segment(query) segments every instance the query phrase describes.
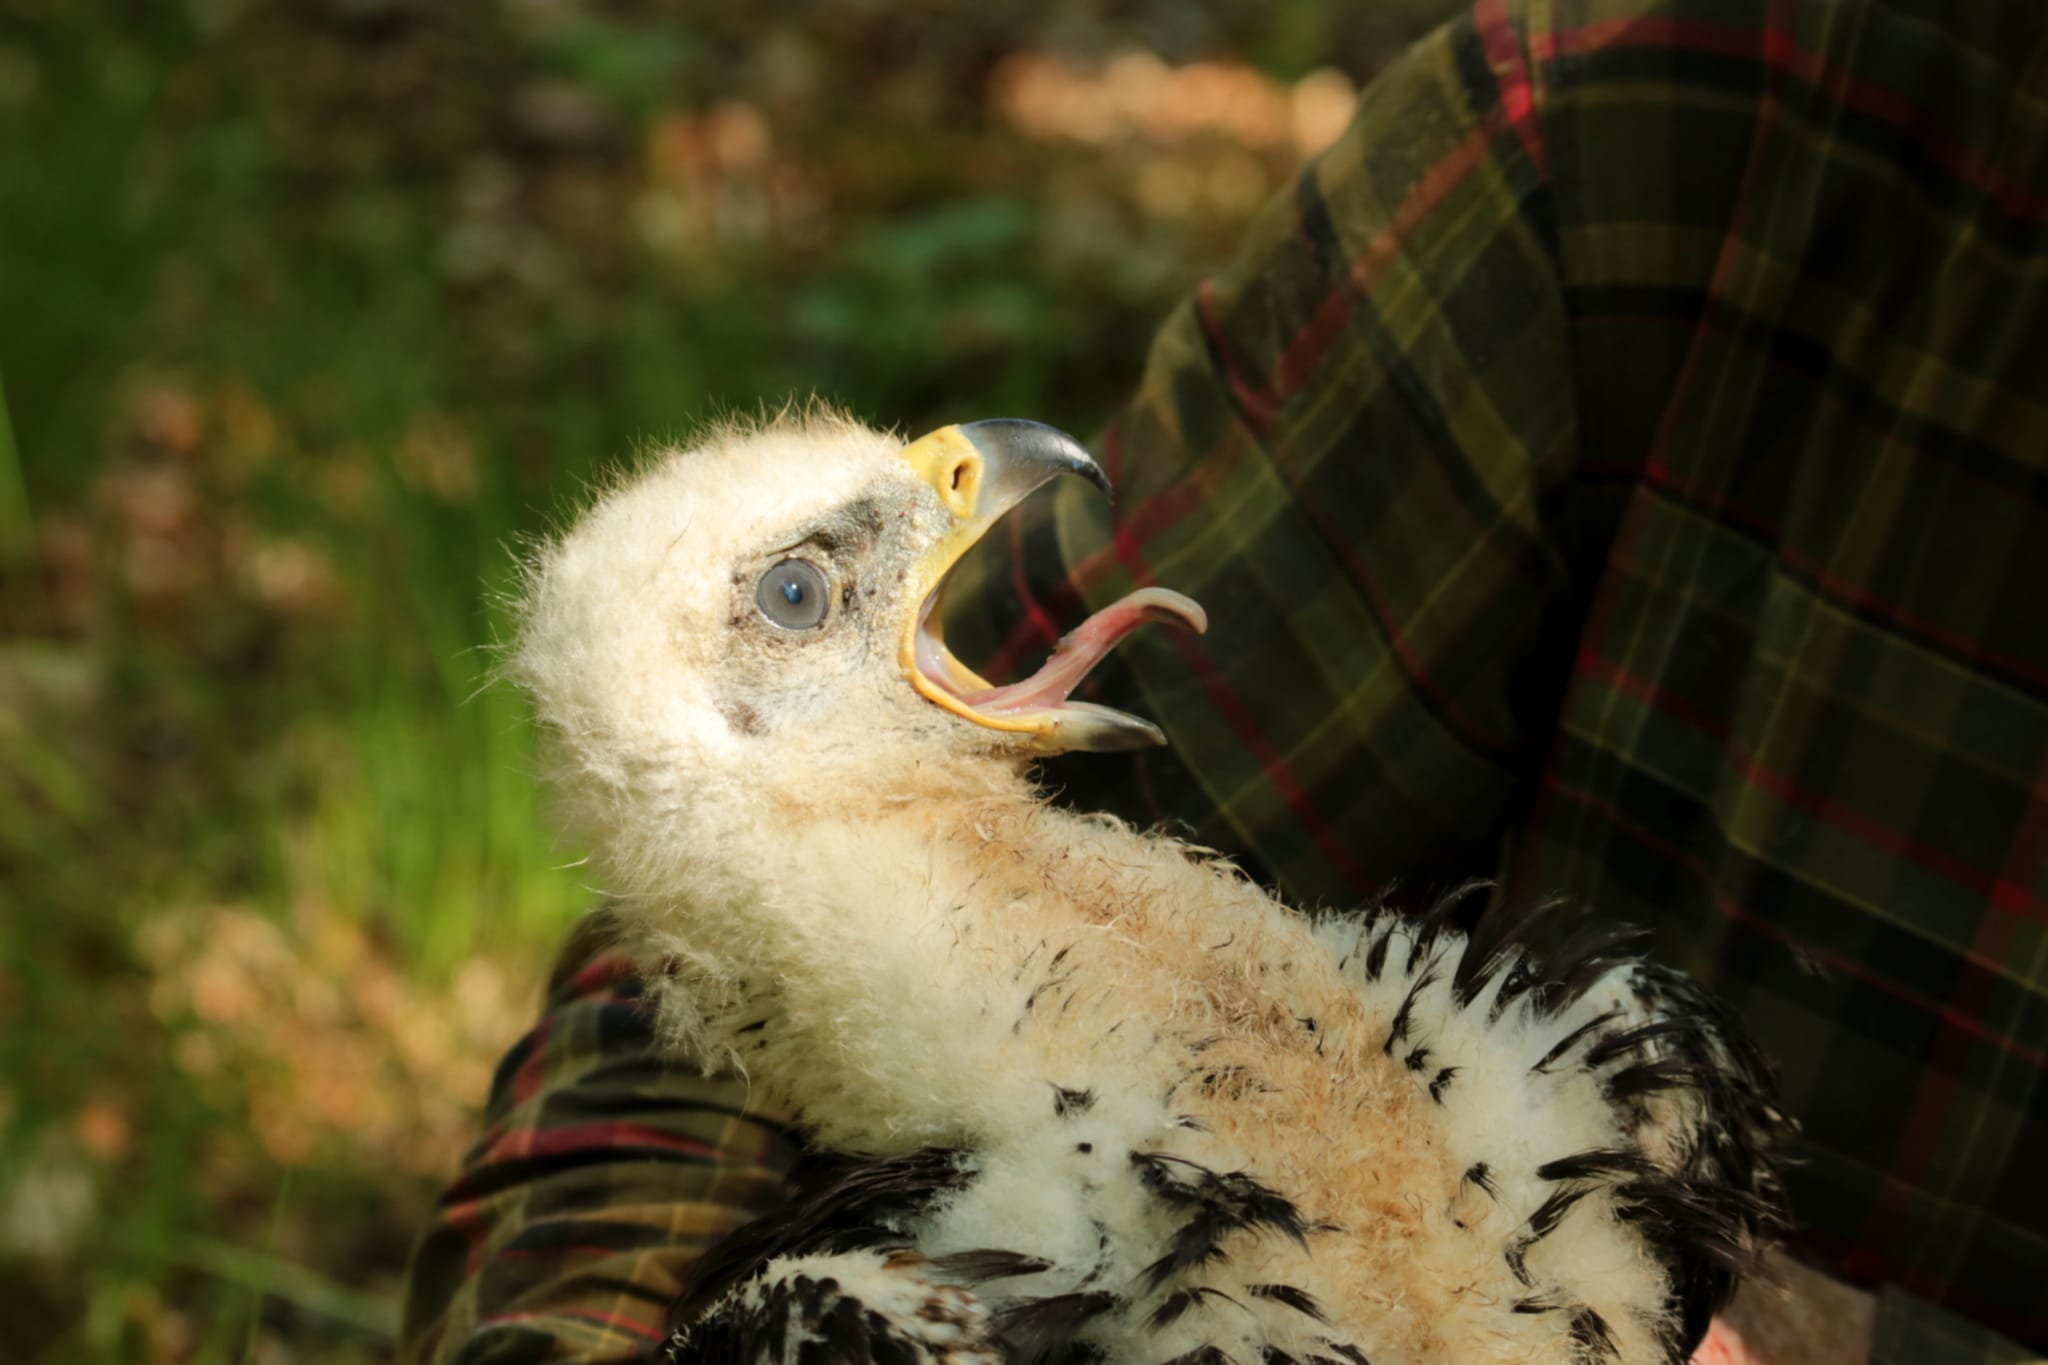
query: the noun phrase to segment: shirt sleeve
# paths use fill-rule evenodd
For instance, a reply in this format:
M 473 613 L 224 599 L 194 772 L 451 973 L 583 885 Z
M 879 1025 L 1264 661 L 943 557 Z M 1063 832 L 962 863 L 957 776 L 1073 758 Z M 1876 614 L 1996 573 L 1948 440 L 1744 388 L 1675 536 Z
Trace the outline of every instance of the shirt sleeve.
M 745 1112 L 745 1087 L 730 1077 L 707 1077 L 657 1047 L 653 1010 L 626 959 L 612 948 L 608 917 L 601 911 L 581 923 L 558 960 L 541 1020 L 503 1059 L 494 1078 L 483 1131 L 413 1254 L 403 1312 L 400 1358 L 412 1365 L 526 1365 L 532 1362 L 628 1360 L 661 1339 L 663 1320 L 688 1265 L 720 1236 L 778 1206 L 797 1150 L 783 1129 Z
M 1139 392 L 1096 443 L 1117 491 L 1113 509 L 1075 483 L 1027 509 L 980 567 L 982 579 L 956 578 L 947 630 L 959 653 L 1001 678 L 1044 651 L 1082 613 L 1155 581 L 1192 595 L 1209 610 L 1209 633 L 1142 632 L 1096 677 L 1097 696 L 1158 720 L 1174 745 L 1134 761 L 1069 759 L 1050 775 L 1078 798 L 1159 820 L 1247 861 L 1299 903 L 1356 903 L 1400 881 L 1418 893 L 1490 865 L 1549 733 L 1573 640 L 1569 527 L 1556 523 L 1547 495 L 1573 468 L 1580 420 L 1559 260 L 1557 213 L 1520 14 L 1490 2 L 1419 43 L 1367 88 L 1353 123 L 1257 220 L 1237 258 L 1178 307 L 1154 342 Z

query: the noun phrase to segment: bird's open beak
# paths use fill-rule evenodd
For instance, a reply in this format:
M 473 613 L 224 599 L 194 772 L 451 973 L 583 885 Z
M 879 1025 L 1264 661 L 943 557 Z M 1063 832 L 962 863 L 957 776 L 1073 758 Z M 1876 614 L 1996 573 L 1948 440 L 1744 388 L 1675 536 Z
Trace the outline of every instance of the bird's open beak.
M 900 663 L 908 680 L 926 699 L 980 726 L 1016 734 L 1026 746 L 1041 752 L 1130 749 L 1165 743 L 1161 730 L 1146 720 L 1110 708 L 1068 699 L 1093 667 L 1129 632 L 1148 620 L 1166 621 L 1205 631 L 1206 615 L 1194 600 L 1160 587 L 1143 588 L 1088 618 L 1059 641 L 1047 662 L 1031 677 L 999 688 L 956 659 L 943 644 L 939 603 L 944 580 L 968 550 L 997 521 L 1032 492 L 1063 473 L 1084 477 L 1108 495 L 1111 486 L 1099 466 L 1073 438 L 1042 424 L 1013 418 L 946 426 L 906 446 L 900 455 L 937 494 L 952 523 L 914 567 L 911 600 L 920 603 L 901 636 Z

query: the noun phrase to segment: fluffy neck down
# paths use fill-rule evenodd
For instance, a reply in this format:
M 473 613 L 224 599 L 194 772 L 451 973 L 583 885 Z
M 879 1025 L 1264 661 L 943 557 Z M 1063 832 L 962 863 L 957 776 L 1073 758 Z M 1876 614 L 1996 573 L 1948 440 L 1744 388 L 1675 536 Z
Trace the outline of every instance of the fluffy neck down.
M 1503 1360 L 1567 1362 L 1587 1358 L 1589 1327 L 1626 1362 L 1669 1358 L 1671 1289 L 1610 1180 L 1561 1184 L 1545 1164 L 1641 1147 L 1586 1067 L 1546 1068 L 1546 1058 L 1626 1016 L 1618 967 L 1566 1011 L 1545 1016 L 1525 998 L 1496 1010 L 1506 971 L 1462 1003 L 1453 998 L 1456 935 L 1426 941 L 1391 917 L 1316 922 L 1283 908 L 1231 869 L 1174 842 L 1043 806 L 1021 784 L 963 802 L 897 806 L 859 823 L 761 815 L 721 833 L 717 854 L 630 899 L 641 954 L 664 967 L 664 1016 L 678 1043 L 702 1057 L 730 1058 L 754 1085 L 756 1106 L 798 1121 L 823 1149 L 880 1155 L 936 1146 L 970 1153 L 979 1178 L 913 1235 L 932 1254 L 999 1246 L 1039 1257 L 1057 1269 L 1000 1286 L 1012 1296 L 1146 1282 L 1158 1245 L 1175 1234 L 1156 1187 L 1179 1169 L 1249 1176 L 1296 1211 L 1193 1276 L 1223 1303 L 1286 1287 L 1319 1307 L 1284 1330 L 1206 1312 L 1142 1330 L 1147 1354 L 1219 1343 L 1241 1360 L 1273 1347 L 1312 1360 L 1337 1331 L 1379 1365 L 1453 1360 L 1462 1341 L 1496 1340 Z M 1101 1324 L 1114 1361 L 1119 1330 L 1141 1340 L 1135 1305 L 1128 1321 Z

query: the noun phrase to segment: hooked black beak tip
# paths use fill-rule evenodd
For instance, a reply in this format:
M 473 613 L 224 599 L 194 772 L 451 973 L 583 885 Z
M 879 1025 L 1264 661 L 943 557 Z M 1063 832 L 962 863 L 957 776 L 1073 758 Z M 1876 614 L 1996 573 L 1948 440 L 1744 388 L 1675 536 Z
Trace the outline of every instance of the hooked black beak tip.
M 996 418 L 960 424 L 959 431 L 993 463 L 1016 470 L 1034 470 L 1049 478 L 1058 474 L 1073 474 L 1088 480 L 1108 498 L 1114 491 L 1106 473 L 1080 443 L 1063 431 L 1046 424 L 1026 419 Z

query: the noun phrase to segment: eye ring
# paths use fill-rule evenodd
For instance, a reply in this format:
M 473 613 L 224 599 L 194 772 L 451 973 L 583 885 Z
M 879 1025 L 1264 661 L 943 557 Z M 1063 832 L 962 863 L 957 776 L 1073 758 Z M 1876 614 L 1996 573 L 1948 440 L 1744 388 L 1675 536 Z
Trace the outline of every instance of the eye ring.
M 758 611 L 771 624 L 781 629 L 795 631 L 814 629 L 822 625 L 827 616 L 832 595 L 830 581 L 822 570 L 807 560 L 790 558 L 778 562 L 766 570 L 757 582 L 755 600 Z

